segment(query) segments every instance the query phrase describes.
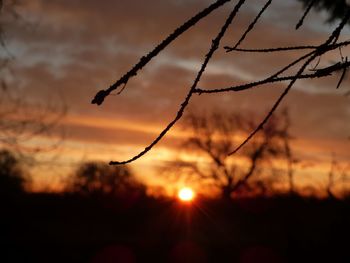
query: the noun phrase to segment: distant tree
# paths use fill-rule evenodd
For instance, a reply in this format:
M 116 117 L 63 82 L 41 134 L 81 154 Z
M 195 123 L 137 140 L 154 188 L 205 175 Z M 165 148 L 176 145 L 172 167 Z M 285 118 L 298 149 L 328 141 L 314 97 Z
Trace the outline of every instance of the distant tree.
M 0 195 L 10 195 L 22 193 L 24 190 L 24 186 L 26 179 L 23 171 L 21 168 L 20 163 L 18 159 L 14 154 L 7 150 L 0 150 Z
M 290 142 L 293 138 L 293 137 L 290 133 L 290 129 L 291 123 L 289 113 L 287 109 L 285 109 L 282 113 L 280 117 L 282 121 L 280 136 L 282 140 L 283 144 L 285 158 L 287 165 L 287 172 L 289 187 L 289 192 L 292 196 L 296 191 L 295 186 L 295 180 L 294 175 L 295 169 L 294 169 L 296 164 L 300 161 L 294 157 Z
M 190 131 L 191 135 L 184 143 L 182 147 L 190 152 L 200 154 L 198 160 L 191 160 L 179 159 L 167 164 L 168 169 L 175 171 L 178 176 L 183 176 L 191 180 L 199 180 L 217 188 L 221 191 L 223 198 L 227 199 L 231 198 L 233 193 L 244 188 L 247 190 L 250 186 L 259 187 L 265 192 L 267 187 L 263 180 L 257 180 L 253 179 L 254 175 L 262 174 L 264 170 L 271 170 L 272 161 L 276 158 L 286 158 L 286 144 L 289 148 L 288 126 L 284 124 L 284 115 L 277 117 L 273 117 L 271 120 L 264 128 L 239 155 L 229 156 L 232 149 L 234 149 L 240 137 L 244 136 L 250 129 L 256 125 L 255 117 L 234 113 L 229 114 L 215 111 L 208 115 L 189 114 L 185 119 L 184 128 Z
M 344 197 L 348 197 L 348 190 L 347 185 L 349 181 L 350 168 L 350 164 L 348 162 L 342 163 L 337 160 L 335 155 L 333 152 L 328 175 L 328 181 L 326 187 L 326 192 L 329 198 L 336 198 L 340 194 Z M 341 190 L 339 186 L 343 186 Z
M 80 166 L 77 170 L 73 176 L 72 181 L 72 190 L 77 193 L 84 195 L 99 195 L 120 196 L 134 194 L 145 194 L 145 186 L 136 180 L 131 170 L 126 166 L 110 166 L 104 163 L 100 162 L 88 162 L 80 165 Z

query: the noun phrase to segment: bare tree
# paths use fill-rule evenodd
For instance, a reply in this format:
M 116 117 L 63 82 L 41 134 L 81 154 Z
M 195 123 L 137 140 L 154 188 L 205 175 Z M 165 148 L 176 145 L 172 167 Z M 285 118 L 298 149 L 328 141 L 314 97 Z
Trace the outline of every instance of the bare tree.
M 342 167 L 340 172 L 342 188 L 342 193 L 343 197 L 347 197 L 349 196 L 349 192 L 347 187 L 345 186 L 349 183 L 350 179 L 350 165 L 348 162 L 346 165 Z
M 318 65 L 317 61 L 328 53 L 334 50 L 340 49 L 349 45 L 350 41 L 339 41 L 343 29 L 350 19 L 350 7 L 346 5 L 340 15 L 340 21 L 326 39 L 317 45 L 301 45 L 289 47 L 274 47 L 250 49 L 245 49 L 239 47 L 254 28 L 264 13 L 272 3 L 272 0 L 267 0 L 261 8 L 261 9 L 238 40 L 231 47 L 224 47 L 228 53 L 234 54 L 238 52 L 263 53 L 273 53 L 293 51 L 296 50 L 305 51 L 305 53 L 275 72 L 263 79 L 241 85 L 236 85 L 224 88 L 202 89 L 197 86 L 202 77 L 211 59 L 220 46 L 221 42 L 233 20 L 235 19 L 240 10 L 248 1 L 242 0 L 233 1 L 231 0 L 217 0 L 189 19 L 176 29 L 152 50 L 144 56 L 127 72 L 118 80 L 108 88 L 100 91 L 96 94 L 92 101 L 93 104 L 101 105 L 110 94 L 115 91 L 119 94 L 124 90 L 129 80 L 138 74 L 144 67 L 170 44 L 186 31 L 195 26 L 200 21 L 216 10 L 223 7 L 227 3 L 234 2 L 234 6 L 231 12 L 227 16 L 225 21 L 212 41 L 195 78 L 193 82 L 179 107 L 178 111 L 170 122 L 148 146 L 130 159 L 122 161 L 111 161 L 110 164 L 124 164 L 132 162 L 143 156 L 153 148 L 182 117 L 193 96 L 203 94 L 219 94 L 227 92 L 237 92 L 249 89 L 256 89 L 263 85 L 279 82 L 288 82 L 285 88 L 266 115 L 251 131 L 249 135 L 239 144 L 230 150 L 227 154 L 234 154 L 250 141 L 260 130 L 261 132 L 271 118 L 273 114 L 294 86 L 297 80 L 304 79 L 324 78 L 329 76 L 336 72 L 342 72 L 341 76 L 337 85 L 338 89 L 344 78 L 346 71 L 350 65 L 350 61 L 342 56 L 340 61 L 330 66 L 322 67 L 314 67 L 312 73 L 306 72 L 310 65 L 314 63 Z M 305 10 L 296 26 L 297 29 L 301 27 L 307 15 L 313 6 L 311 3 Z M 290 75 L 286 75 L 286 71 L 296 66 L 296 73 Z
M 337 162 L 336 162 L 334 154 L 332 154 L 332 160 L 330 170 L 328 174 L 328 179 L 327 190 L 326 188 L 329 197 L 334 198 L 334 195 L 332 191 L 334 186 L 335 175 L 336 165 L 337 167 Z
M 232 113 L 231 114 L 215 111 L 208 115 L 189 114 L 185 119 L 184 128 L 191 132 L 191 136 L 184 142 L 182 148 L 192 153 L 198 153 L 202 161 L 181 159 L 168 163 L 167 166 L 170 170 L 174 170 L 179 177 L 184 176 L 192 180 L 196 180 L 200 179 L 202 183 L 207 183 L 221 190 L 223 198 L 227 199 L 231 198 L 233 193 L 253 185 L 266 191 L 264 183 L 260 180 L 253 180 L 250 178 L 267 171 L 271 173 L 272 161 L 277 158 L 285 158 L 286 154 L 286 146 L 289 150 L 289 154 L 291 154 L 289 143 L 288 128 L 283 122 L 282 117 L 285 119 L 286 115 L 282 115 L 278 117 L 273 117 L 269 123 L 264 128 L 239 155 L 233 156 L 229 156 L 230 150 L 237 145 L 237 141 L 248 132 L 257 124 L 252 115 Z
M 296 190 L 295 188 L 294 171 L 294 166 L 299 162 L 294 156 L 291 147 L 291 143 L 290 143 L 293 138 L 293 136 L 289 133 L 291 123 L 289 114 L 287 109 L 285 109 L 282 113 L 282 117 L 283 123 L 280 131 L 280 135 L 283 142 L 284 152 L 287 165 L 287 172 L 289 184 L 289 190 L 290 194 L 294 194 Z

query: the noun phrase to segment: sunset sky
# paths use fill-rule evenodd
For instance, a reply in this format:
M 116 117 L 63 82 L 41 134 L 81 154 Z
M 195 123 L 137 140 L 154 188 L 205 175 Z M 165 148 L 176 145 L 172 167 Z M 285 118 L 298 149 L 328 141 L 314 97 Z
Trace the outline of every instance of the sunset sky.
M 116 1 L 80 0 L 33 0 L 24 2 L 17 8 L 22 19 L 4 25 L 7 48 L 16 57 L 11 66 L 14 72 L 8 77 L 10 84 L 20 89 L 28 100 L 59 105 L 62 99 L 69 110 L 62 124 L 65 128 L 66 135 L 58 161 L 62 163 L 50 172 L 37 173 L 34 179 L 38 188 L 59 182 L 57 175 L 67 171 L 65 164 L 86 160 L 123 160 L 131 157 L 146 147 L 175 115 L 194 78 L 213 39 L 234 3 L 226 4 L 186 33 L 173 43 L 134 78 L 129 83 L 121 95 L 108 97 L 102 106 L 89 104 L 97 91 L 107 88 L 156 45 L 178 26 L 213 1 L 201 0 L 120 0 Z M 346 79 L 339 90 L 335 90 L 339 75 L 317 80 L 297 81 L 296 85 L 281 106 L 289 109 L 292 121 L 291 132 L 295 138 L 292 145 L 295 156 L 317 164 L 315 169 L 321 174 L 328 172 L 333 152 L 338 161 L 344 163 L 350 160 L 350 98 L 343 95 L 349 91 L 350 78 Z M 261 79 L 287 64 L 303 52 L 288 52 L 269 55 L 226 53 L 222 46 L 232 46 L 266 2 L 261 0 L 249 0 L 243 7 L 237 19 L 233 21 L 221 47 L 215 55 L 199 85 L 204 88 L 225 87 Z M 261 48 L 298 45 L 321 44 L 337 24 L 324 24 L 327 14 L 312 12 L 306 19 L 303 27 L 296 31 L 295 25 L 302 14 L 301 4 L 295 0 L 275 0 L 253 31 L 243 43 L 242 48 Z M 195 96 L 188 110 L 209 111 L 213 108 L 231 112 L 236 111 L 249 115 L 253 112 L 262 117 L 269 109 L 286 84 L 279 83 L 244 92 Z M 151 152 L 132 165 L 141 179 L 151 184 L 161 184 L 166 179 L 158 177 L 156 167 L 176 156 L 177 146 L 184 137 L 180 122 Z M 335 52 L 320 61 L 320 66 L 326 66 L 340 59 L 339 52 Z M 342 39 L 348 38 L 350 32 L 349 27 L 344 30 Z M 343 49 L 345 56 L 348 50 Z

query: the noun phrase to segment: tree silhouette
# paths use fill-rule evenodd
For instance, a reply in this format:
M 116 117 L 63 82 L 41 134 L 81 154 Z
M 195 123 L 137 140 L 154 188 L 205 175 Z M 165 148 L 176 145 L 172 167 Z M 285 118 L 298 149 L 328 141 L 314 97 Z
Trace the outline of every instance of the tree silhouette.
M 7 150 L 0 150 L 0 195 L 10 195 L 22 193 L 24 190 L 24 185 L 26 181 L 25 175 L 20 166 L 20 163 L 18 159 L 14 154 Z
M 346 71 L 350 65 L 350 62 L 342 55 L 340 61 L 330 66 L 322 67 L 318 66 L 318 61 L 329 52 L 348 46 L 350 41 L 339 41 L 343 29 L 350 19 L 350 8 L 347 4 L 343 9 L 340 15 L 340 21 L 326 39 L 317 45 L 302 45 L 287 47 L 274 47 L 250 49 L 245 49 L 239 47 L 255 26 L 271 4 L 273 0 L 267 0 L 261 8 L 261 9 L 238 40 L 231 47 L 224 47 L 227 52 L 273 53 L 293 51 L 296 50 L 305 51 L 305 53 L 275 72 L 273 72 L 263 79 L 240 85 L 236 85 L 225 88 L 201 89 L 198 85 L 212 57 L 221 45 L 221 42 L 233 20 L 235 19 L 240 10 L 248 1 L 242 0 L 235 1 L 227 0 L 217 0 L 189 19 L 176 29 L 152 50 L 144 56 L 127 72 L 118 80 L 108 88 L 100 91 L 96 94 L 92 101 L 93 104 L 101 105 L 110 94 L 115 91 L 119 94 L 125 89 L 128 81 L 139 73 L 144 67 L 170 44 L 185 32 L 196 25 L 200 21 L 219 8 L 230 2 L 234 2 L 234 6 L 231 12 L 227 16 L 225 21 L 212 41 L 208 44 L 209 48 L 197 73 L 174 117 L 151 143 L 133 157 L 123 161 L 111 161 L 110 164 L 124 164 L 132 162 L 140 158 L 152 149 L 182 117 L 190 102 L 195 95 L 208 94 L 219 94 L 227 92 L 237 92 L 249 89 L 256 89 L 263 85 L 279 82 L 288 82 L 285 88 L 265 116 L 251 131 L 247 138 L 235 147 L 230 150 L 228 154 L 234 154 L 250 141 L 260 131 L 261 131 L 271 118 L 273 114 L 294 86 L 297 80 L 304 79 L 324 78 L 329 76 L 336 72 L 343 72 L 336 87 L 339 88 L 344 78 Z M 296 26 L 297 29 L 302 26 L 305 18 L 313 6 L 318 1 L 311 1 Z M 291 75 L 284 74 L 291 68 L 296 68 L 296 72 Z M 306 72 L 312 63 L 317 64 L 313 69 L 312 73 Z
M 335 198 L 340 195 L 336 195 L 342 192 L 343 197 L 347 197 L 348 195 L 348 190 L 346 186 L 349 180 L 350 164 L 348 163 L 342 163 L 337 160 L 335 155 L 336 154 L 332 153 L 332 157 L 328 174 L 328 181 L 326 187 L 326 192 L 329 198 Z M 342 191 L 335 189 L 340 186 L 338 185 L 342 185 L 343 187 Z
M 83 195 L 98 196 L 108 195 L 109 196 L 122 196 L 136 194 L 145 194 L 145 187 L 136 180 L 130 169 L 126 166 L 113 167 L 101 162 L 88 162 L 80 165 L 77 170 L 72 179 L 72 190 Z
M 346 11 L 350 4 L 350 1 L 346 0 L 297 0 L 303 3 L 306 10 L 310 10 L 311 8 L 315 8 L 318 10 L 326 10 L 329 16 L 328 22 L 333 22 L 337 19 L 340 19 L 344 17 L 346 13 Z
M 230 150 L 236 146 L 238 138 L 249 132 L 256 124 L 255 118 L 246 114 L 231 113 L 215 111 L 210 114 L 204 115 L 191 113 L 185 119 L 184 128 L 191 132 L 191 136 L 184 142 L 182 147 L 190 152 L 197 152 L 200 157 L 205 157 L 198 160 L 193 160 L 179 159 L 167 164 L 168 169 L 174 170 L 179 177 L 183 176 L 191 180 L 197 180 L 219 189 L 224 199 L 230 199 L 233 193 L 243 189 L 248 190 L 249 186 L 256 185 L 263 189 L 264 193 L 267 189 L 262 180 L 253 180 L 253 176 L 263 174 L 263 170 L 268 170 L 271 174 L 271 162 L 277 158 L 289 159 L 291 155 L 288 130 L 289 126 L 285 124 L 287 115 L 281 115 L 273 118 L 264 128 L 238 156 L 229 156 Z M 289 150 L 288 154 L 286 151 L 287 146 Z

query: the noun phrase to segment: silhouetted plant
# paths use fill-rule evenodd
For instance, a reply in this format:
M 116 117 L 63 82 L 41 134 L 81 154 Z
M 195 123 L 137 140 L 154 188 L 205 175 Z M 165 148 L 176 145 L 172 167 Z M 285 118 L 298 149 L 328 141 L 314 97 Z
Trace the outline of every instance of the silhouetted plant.
M 145 186 L 136 180 L 133 174 L 130 169 L 126 166 L 110 166 L 104 163 L 100 162 L 88 162 L 80 165 L 77 170 L 72 179 L 72 190 L 83 195 L 98 195 L 121 196 L 129 195 L 134 194 L 145 194 Z
M 240 154 L 236 156 L 229 156 L 231 149 L 235 147 L 240 138 L 249 132 L 256 124 L 256 117 L 235 113 L 226 113 L 215 111 L 207 115 L 192 113 L 185 117 L 184 128 L 191 133 L 190 137 L 183 143 L 182 148 L 191 153 L 198 153 L 201 158 L 197 158 L 193 160 L 180 159 L 167 163 L 168 169 L 173 170 L 178 177 L 186 177 L 191 180 L 200 180 L 200 183 L 207 184 L 220 190 L 223 198 L 227 199 L 231 198 L 232 194 L 243 189 L 253 192 L 258 188 L 262 189 L 264 193 L 271 189 L 267 189 L 270 185 L 262 179 L 257 180 L 252 178 L 258 175 L 266 174 L 271 175 L 272 165 L 273 160 L 278 158 L 283 159 L 291 157 L 291 150 L 289 144 L 290 137 L 288 131 L 289 125 L 285 125 L 287 115 L 282 115 L 274 117 Z
M 25 176 L 18 159 L 14 154 L 7 150 L 0 150 L 0 195 L 11 195 L 21 193 L 24 191 L 24 185 L 26 181 Z
M 332 159 L 330 164 L 330 168 L 328 174 L 328 181 L 326 187 L 326 192 L 329 198 L 338 198 L 340 193 L 343 197 L 347 197 L 348 193 L 347 184 L 349 180 L 350 164 L 348 163 L 342 163 L 337 160 L 335 155 L 333 152 L 332 157 Z M 343 186 L 341 190 L 339 189 L 339 185 Z

